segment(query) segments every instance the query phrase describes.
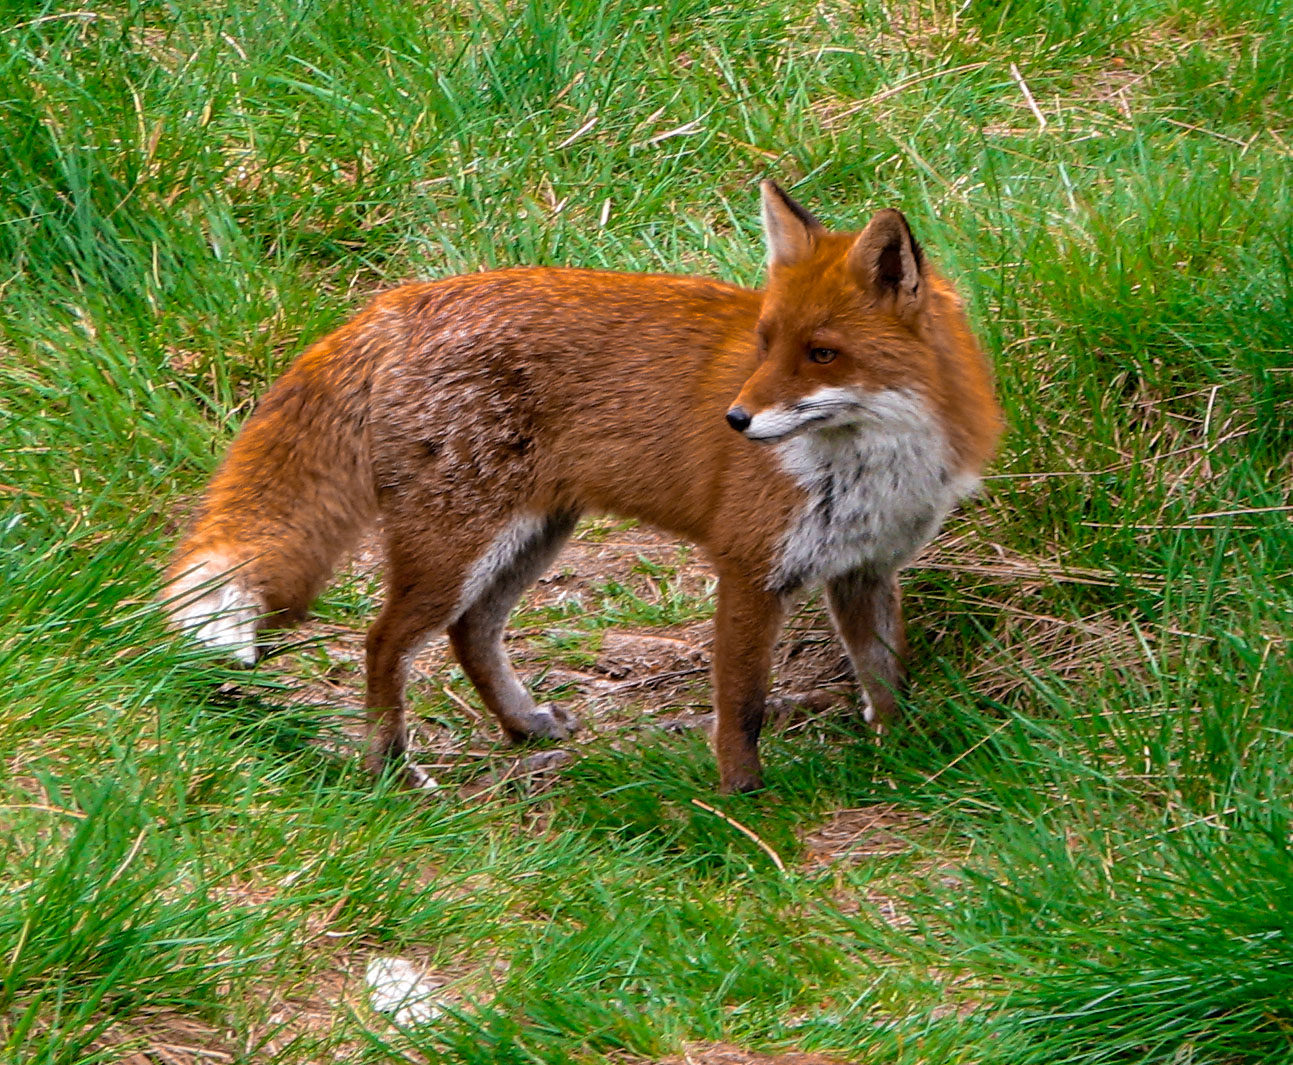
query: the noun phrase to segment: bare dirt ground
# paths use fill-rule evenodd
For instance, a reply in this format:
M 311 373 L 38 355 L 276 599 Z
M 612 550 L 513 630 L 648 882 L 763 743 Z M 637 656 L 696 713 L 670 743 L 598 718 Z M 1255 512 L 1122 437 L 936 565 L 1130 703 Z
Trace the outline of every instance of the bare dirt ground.
M 592 523 L 571 540 L 552 569 L 524 596 L 505 638 L 518 675 L 540 698 L 559 702 L 580 716 L 581 733 L 559 750 L 498 752 L 498 727 L 459 673 L 443 635 L 432 640 L 413 662 L 410 680 L 412 742 L 417 762 L 431 773 L 479 760 L 484 787 L 506 778 L 541 776 L 558 770 L 585 744 L 605 733 L 651 727 L 708 729 L 712 722 L 710 695 L 712 570 L 689 546 L 637 525 Z M 770 728 L 789 727 L 847 702 L 855 691 L 849 665 L 820 605 L 810 602 L 791 617 L 776 651 Z M 332 709 L 354 749 L 362 745 L 363 645 L 368 616 L 349 626 L 312 619 L 295 634 L 313 650 L 280 657 L 282 679 L 294 685 L 301 705 Z M 608 587 L 626 588 L 642 614 L 656 608 L 673 622 L 646 624 L 620 621 L 594 632 L 578 622 L 602 613 Z M 380 602 L 381 556 L 379 541 L 374 537 L 363 546 L 338 581 L 360 588 Z M 454 709 L 451 714 L 419 715 L 420 707 L 445 696 Z

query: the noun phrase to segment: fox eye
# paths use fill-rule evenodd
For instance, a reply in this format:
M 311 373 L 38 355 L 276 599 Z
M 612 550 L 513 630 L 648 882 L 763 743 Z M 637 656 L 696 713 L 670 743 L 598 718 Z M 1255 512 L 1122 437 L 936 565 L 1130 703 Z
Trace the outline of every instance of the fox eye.
M 837 356 L 837 352 L 832 349 L 820 347 L 815 347 L 809 350 L 808 355 L 809 360 L 816 364 L 823 365 L 831 363 Z

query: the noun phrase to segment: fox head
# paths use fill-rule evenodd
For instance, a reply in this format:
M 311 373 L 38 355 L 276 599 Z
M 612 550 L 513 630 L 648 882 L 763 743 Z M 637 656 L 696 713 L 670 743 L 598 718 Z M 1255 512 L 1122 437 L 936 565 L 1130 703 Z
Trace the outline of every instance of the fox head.
M 773 182 L 762 183 L 762 213 L 770 266 L 757 328 L 759 363 L 726 414 L 730 425 L 752 440 L 770 444 L 801 433 L 861 425 L 883 417 L 894 389 L 911 388 L 925 378 L 931 353 L 920 338 L 930 295 L 930 271 L 902 213 L 893 209 L 880 210 L 860 233 L 831 233 Z

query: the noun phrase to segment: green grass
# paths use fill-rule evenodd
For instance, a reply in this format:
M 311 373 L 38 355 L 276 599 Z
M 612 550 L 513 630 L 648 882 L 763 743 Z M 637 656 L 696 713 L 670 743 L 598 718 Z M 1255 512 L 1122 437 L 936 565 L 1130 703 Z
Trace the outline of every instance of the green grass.
M 1293 15 L 1282 0 L 978 0 L 960 4 L 574 0 L 424 4 L 229 0 L 213 4 L 0 4 L 0 683 L 0 1048 L 12 1062 L 110 1062 L 161 1044 L 219 1051 L 235 1061 L 629 1062 L 677 1054 L 687 1041 L 820 1051 L 854 1062 L 1226 1064 L 1293 1061 L 1293 670 L 1293 354 Z M 837 227 L 896 204 L 963 293 L 995 363 L 1010 430 L 983 495 L 952 520 L 937 552 L 907 575 L 915 676 L 903 729 L 879 746 L 839 714 L 767 738 L 769 793 L 718 800 L 712 759 L 699 736 L 615 733 L 593 738 L 549 790 L 405 796 L 334 756 L 339 722 L 290 698 L 281 668 L 238 674 L 167 638 L 151 601 L 184 512 L 254 400 L 303 345 L 397 281 L 522 262 L 696 272 L 757 284 L 761 260 L 755 184 L 771 175 Z M 525 609 L 548 661 L 587 663 L 610 625 L 668 626 L 703 618 L 711 606 L 667 564 L 646 560 L 570 605 Z M 402 954 L 440 974 L 449 1011 L 431 1026 L 400 1032 L 364 1006 L 362 970 L 378 954 Z M 831 864 L 812 860 L 805 836 L 840 809 L 888 810 L 905 844 Z M 354 580 L 328 593 L 319 612 L 334 625 L 363 627 L 373 590 Z M 418 695 L 420 710 L 467 726 L 439 691 L 450 675 Z M 333 667 L 326 647 L 298 655 L 304 675 Z

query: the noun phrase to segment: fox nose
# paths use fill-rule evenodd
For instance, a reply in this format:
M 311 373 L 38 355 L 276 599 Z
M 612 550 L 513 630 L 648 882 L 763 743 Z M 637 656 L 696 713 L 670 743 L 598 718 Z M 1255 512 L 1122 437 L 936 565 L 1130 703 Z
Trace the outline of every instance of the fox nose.
M 739 406 L 733 406 L 728 411 L 726 415 L 726 419 L 729 425 L 734 429 L 740 432 L 744 432 L 749 426 L 752 420 L 751 415 L 743 408 Z

